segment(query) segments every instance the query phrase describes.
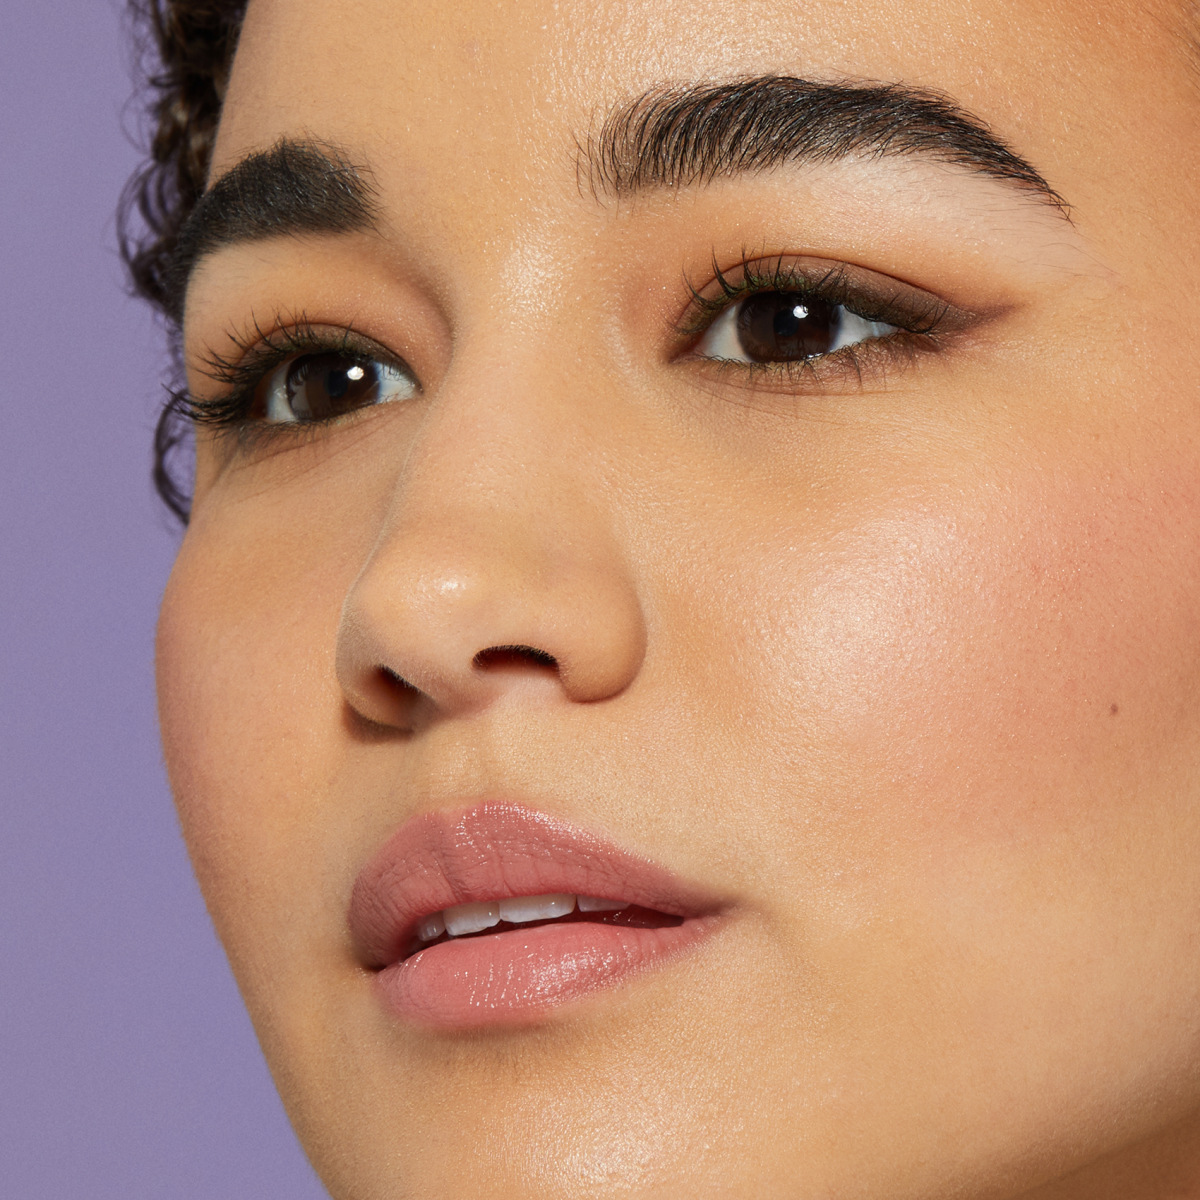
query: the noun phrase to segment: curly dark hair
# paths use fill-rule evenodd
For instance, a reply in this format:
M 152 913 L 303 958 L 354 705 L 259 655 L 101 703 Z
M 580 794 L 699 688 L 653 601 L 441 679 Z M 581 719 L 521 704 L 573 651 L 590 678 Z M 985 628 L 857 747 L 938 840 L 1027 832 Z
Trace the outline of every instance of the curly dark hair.
M 118 232 L 121 255 L 128 268 L 134 292 L 151 303 L 166 321 L 177 370 L 180 362 L 179 343 L 183 299 L 170 271 L 179 234 L 205 188 L 224 94 L 247 0 L 129 0 L 129 15 L 136 32 L 149 137 L 148 160 L 126 185 L 118 212 Z M 181 389 L 172 391 L 158 418 L 154 441 L 153 483 L 162 500 L 181 522 L 187 523 L 191 492 L 185 481 L 189 426 Z

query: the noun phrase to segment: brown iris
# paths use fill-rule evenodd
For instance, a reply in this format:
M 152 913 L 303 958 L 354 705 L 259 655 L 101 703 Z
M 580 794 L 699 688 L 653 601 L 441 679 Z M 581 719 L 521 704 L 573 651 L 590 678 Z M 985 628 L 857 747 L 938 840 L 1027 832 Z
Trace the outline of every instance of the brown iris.
M 295 417 L 302 420 L 318 420 L 330 418 L 377 402 L 380 383 L 378 365 L 370 361 L 335 353 L 300 356 L 291 366 L 286 377 L 287 397 Z
M 828 353 L 835 346 L 841 321 L 841 306 L 795 292 L 772 291 L 757 294 L 743 302 L 737 316 L 738 341 L 742 350 L 751 361 L 772 362 L 804 359 Z

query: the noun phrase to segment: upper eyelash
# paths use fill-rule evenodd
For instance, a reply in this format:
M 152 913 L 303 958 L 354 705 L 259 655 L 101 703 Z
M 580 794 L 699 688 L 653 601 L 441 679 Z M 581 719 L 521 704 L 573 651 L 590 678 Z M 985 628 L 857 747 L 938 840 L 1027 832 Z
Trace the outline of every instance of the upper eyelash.
M 706 295 L 685 277 L 685 283 L 692 301 L 688 311 L 675 328 L 681 339 L 691 340 L 701 334 L 732 304 L 753 295 L 773 291 L 792 292 L 843 307 L 864 319 L 893 325 L 906 333 L 933 336 L 950 311 L 950 304 L 931 296 L 925 310 L 915 311 L 912 299 L 900 300 L 900 289 L 890 297 L 869 295 L 861 283 L 853 280 L 846 264 L 832 264 L 817 275 L 782 254 L 771 260 L 745 258 L 734 270 L 741 270 L 741 278 L 734 283 L 714 257 L 712 267 L 714 280 L 720 289 L 720 296 Z
M 226 336 L 235 349 L 227 356 L 210 350 L 202 361 L 202 373 L 220 387 L 221 394 L 211 399 L 197 399 L 188 392 L 181 398 L 181 409 L 195 423 L 218 427 L 245 426 L 254 400 L 254 394 L 264 377 L 289 358 L 297 355 L 319 353 L 342 353 L 352 356 L 379 358 L 383 350 L 350 326 L 340 329 L 333 336 L 315 327 L 305 314 L 299 314 L 286 318 L 280 313 L 266 332 L 255 319 L 252 332 L 229 329 Z

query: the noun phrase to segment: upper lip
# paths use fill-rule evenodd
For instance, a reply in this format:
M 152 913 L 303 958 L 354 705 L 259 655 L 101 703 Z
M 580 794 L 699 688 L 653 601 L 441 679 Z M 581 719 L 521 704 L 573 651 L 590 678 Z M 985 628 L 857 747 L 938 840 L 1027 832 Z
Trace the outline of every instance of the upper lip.
M 354 885 L 349 912 L 350 929 L 356 951 L 366 965 L 379 968 L 399 961 L 412 943 L 418 923 L 431 914 L 459 904 L 555 893 L 574 893 L 614 899 L 685 918 L 707 914 L 719 907 L 716 897 L 658 865 L 550 814 L 507 802 L 488 802 L 461 809 L 426 812 L 407 821 L 362 868 Z

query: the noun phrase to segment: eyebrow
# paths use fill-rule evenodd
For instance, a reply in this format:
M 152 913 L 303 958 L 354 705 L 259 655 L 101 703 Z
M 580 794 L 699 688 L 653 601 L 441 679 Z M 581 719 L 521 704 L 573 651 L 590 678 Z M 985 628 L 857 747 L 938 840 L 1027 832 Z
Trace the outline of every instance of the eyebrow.
M 273 237 L 311 233 L 346 233 L 377 228 L 378 208 L 367 170 L 352 163 L 341 149 L 328 143 L 284 138 L 269 149 L 248 155 L 217 180 L 198 201 L 179 232 L 167 272 L 167 291 L 174 320 L 181 321 L 184 296 L 190 275 L 203 257 L 227 246 Z
M 822 82 L 781 75 L 760 75 L 720 83 L 658 87 L 620 105 L 608 114 L 598 135 L 580 144 L 577 170 L 596 195 L 624 196 L 648 188 L 699 186 L 722 177 L 767 172 L 786 164 L 824 164 L 852 157 L 916 157 L 957 166 L 1026 191 L 1069 216 L 1069 206 L 1036 169 L 984 123 L 943 94 L 898 83 L 856 83 Z
M 820 82 L 782 75 L 758 75 L 720 83 L 657 87 L 613 108 L 597 135 L 577 143 L 576 170 L 581 186 L 585 177 L 594 196 L 626 196 L 639 191 L 703 185 L 719 178 L 767 172 L 784 165 L 829 163 L 852 157 L 915 157 L 958 166 L 1031 194 L 1069 218 L 1070 207 L 1037 170 L 978 119 L 944 95 L 898 83 L 874 84 Z M 354 164 L 338 146 L 310 139 L 283 138 L 269 149 L 250 154 L 221 176 L 201 197 L 180 229 L 167 273 L 169 311 L 179 324 L 189 277 L 202 258 L 224 247 L 278 236 L 366 231 L 378 228 L 380 214 L 368 169 Z

